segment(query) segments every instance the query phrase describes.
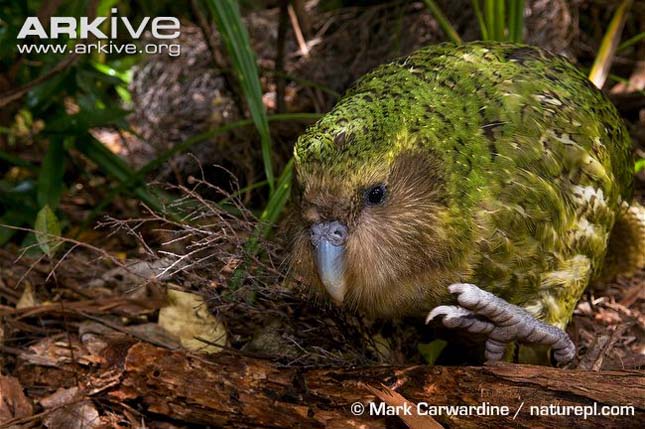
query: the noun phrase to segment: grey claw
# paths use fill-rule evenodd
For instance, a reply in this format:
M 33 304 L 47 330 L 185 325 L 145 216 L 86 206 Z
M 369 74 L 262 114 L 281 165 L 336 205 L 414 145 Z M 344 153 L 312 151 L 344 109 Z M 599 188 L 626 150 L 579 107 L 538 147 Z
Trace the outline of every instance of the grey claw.
M 448 286 L 450 292 L 457 295 L 459 306 L 439 306 L 432 310 L 426 319 L 426 323 L 440 315 L 444 316 L 442 321 L 443 325 L 449 328 L 461 328 L 473 333 L 484 333 L 489 337 L 486 343 L 486 357 L 488 361 L 497 361 L 502 359 L 507 344 L 514 341 L 533 344 L 541 344 L 551 346 L 554 352 L 554 357 L 558 363 L 566 363 L 572 360 L 575 355 L 575 346 L 565 332 L 556 327 L 542 322 L 536 319 L 524 309 L 511 304 L 500 298 L 471 284 L 459 283 Z M 478 316 L 482 316 L 489 320 L 481 320 Z
M 428 315 L 425 322 L 428 323 L 436 317 L 442 315 L 443 315 L 442 324 L 448 328 L 462 328 L 472 333 L 481 333 L 488 334 L 495 329 L 495 325 L 487 321 L 478 318 L 476 314 L 465 308 L 458 306 L 437 306 Z
M 426 318 L 426 325 L 431 321 L 438 316 L 443 315 L 445 319 L 459 318 L 468 316 L 473 314 L 471 312 L 462 307 L 456 306 L 449 306 L 446 305 L 442 306 L 437 306 L 430 312 Z

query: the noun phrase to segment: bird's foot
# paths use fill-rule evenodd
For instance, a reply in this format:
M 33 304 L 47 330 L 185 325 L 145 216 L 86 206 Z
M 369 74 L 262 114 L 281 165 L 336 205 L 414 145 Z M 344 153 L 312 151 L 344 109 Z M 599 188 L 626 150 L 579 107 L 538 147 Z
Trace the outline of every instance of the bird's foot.
M 559 328 L 539 321 L 524 309 L 509 303 L 502 299 L 471 284 L 456 283 L 449 286 L 449 291 L 457 296 L 459 306 L 438 306 L 429 313 L 426 319 L 426 324 L 438 316 L 443 316 L 442 323 L 448 328 L 461 328 L 473 333 L 485 334 L 488 338 L 485 345 L 485 355 L 488 362 L 502 360 L 507 343 L 516 341 L 521 343 L 536 344 L 551 346 L 555 360 L 559 364 L 566 364 L 574 358 L 576 349 L 574 345 L 567 334 Z

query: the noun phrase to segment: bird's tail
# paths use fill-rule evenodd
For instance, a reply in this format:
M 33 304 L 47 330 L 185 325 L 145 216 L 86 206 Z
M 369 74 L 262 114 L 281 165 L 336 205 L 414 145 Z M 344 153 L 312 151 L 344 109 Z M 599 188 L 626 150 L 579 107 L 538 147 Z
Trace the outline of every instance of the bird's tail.
M 600 284 L 613 279 L 618 275 L 632 276 L 637 271 L 645 267 L 645 207 L 634 201 L 630 206 L 625 205 L 624 210 L 620 210 L 610 236 L 606 255 L 601 274 L 595 283 Z

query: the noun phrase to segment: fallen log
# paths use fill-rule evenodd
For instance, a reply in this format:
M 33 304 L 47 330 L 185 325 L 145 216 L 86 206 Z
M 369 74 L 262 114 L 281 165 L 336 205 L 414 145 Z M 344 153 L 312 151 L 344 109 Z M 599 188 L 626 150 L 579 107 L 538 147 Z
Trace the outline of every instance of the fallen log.
M 479 367 L 384 366 L 352 369 L 306 369 L 291 367 L 281 367 L 269 361 L 225 353 L 207 359 L 138 342 L 122 353 L 117 366 L 122 368 L 121 382 L 107 392 L 111 400 L 135 403 L 146 411 L 187 423 L 232 428 L 379 428 L 406 427 L 398 417 L 389 415 L 396 410 L 380 402 L 374 394 L 374 387 L 388 386 L 409 401 L 413 412 L 438 412 L 433 406 L 446 405 L 480 407 L 452 409 L 459 415 L 434 415 L 434 419 L 445 427 L 472 428 L 516 428 L 554 427 L 582 428 L 595 427 L 614 428 L 645 427 L 645 371 L 581 371 L 505 363 Z M 628 415 L 601 416 L 600 413 L 620 413 Z M 399 407 L 399 413 L 406 413 L 405 407 Z M 420 410 L 413 404 L 422 404 Z

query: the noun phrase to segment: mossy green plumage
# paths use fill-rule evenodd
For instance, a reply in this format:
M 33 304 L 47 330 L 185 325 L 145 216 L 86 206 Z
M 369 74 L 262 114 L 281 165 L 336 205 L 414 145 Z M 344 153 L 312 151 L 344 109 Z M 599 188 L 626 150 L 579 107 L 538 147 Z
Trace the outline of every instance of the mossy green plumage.
M 364 289 L 350 293 L 351 303 L 376 315 L 391 316 L 423 311 L 451 299 L 445 289 L 450 281 L 470 282 L 526 309 L 541 320 L 562 327 L 570 320 L 575 304 L 588 284 L 600 275 L 610 233 L 617 218 L 626 212 L 631 197 L 633 165 L 629 135 L 614 106 L 578 69 L 563 58 L 533 47 L 513 44 L 474 43 L 457 46 L 445 44 L 428 47 L 377 69 L 361 78 L 327 115 L 306 131 L 297 142 L 294 152 L 303 212 L 309 207 L 341 217 L 330 205 L 345 207 L 350 231 L 365 222 L 378 223 L 378 214 L 364 214 L 359 192 L 377 181 L 387 183 L 400 157 L 431 159 L 423 164 L 434 181 L 417 186 L 437 186 L 427 206 L 433 215 L 413 226 L 398 224 L 396 216 L 385 213 L 382 227 L 403 232 L 384 232 L 383 243 L 370 242 L 364 253 L 374 252 L 373 246 L 396 246 L 400 237 L 401 268 L 386 259 L 385 273 L 362 280 L 348 267 L 350 279 Z M 297 251 L 295 261 L 307 267 L 309 255 L 304 247 Z M 426 215 L 420 211 L 411 222 L 399 207 L 400 222 L 409 224 Z M 383 279 L 402 285 L 389 288 L 384 284 L 369 290 L 371 281 L 377 283 Z M 420 198 L 405 198 L 410 211 Z M 331 197 L 318 198 L 321 189 L 329 189 Z M 419 180 L 407 180 L 412 194 Z M 429 256 L 408 256 L 406 252 L 425 253 Z M 401 185 L 391 192 L 407 192 Z M 388 292 L 397 296 L 389 301 Z

